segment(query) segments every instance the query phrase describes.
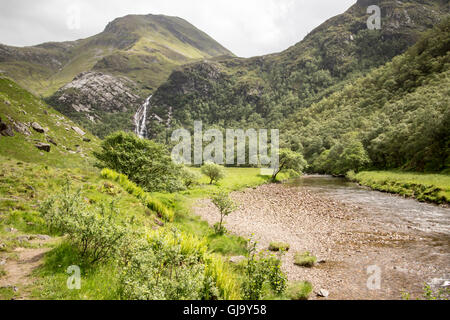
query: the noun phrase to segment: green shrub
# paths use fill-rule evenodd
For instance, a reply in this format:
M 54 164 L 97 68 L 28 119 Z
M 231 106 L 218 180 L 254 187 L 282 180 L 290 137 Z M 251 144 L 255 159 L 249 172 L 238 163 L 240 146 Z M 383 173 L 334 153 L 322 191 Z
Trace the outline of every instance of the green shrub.
M 290 249 L 290 245 L 286 243 L 280 242 L 271 242 L 269 246 L 269 250 L 272 251 L 276 252 L 281 251 L 288 251 Z
M 286 288 L 287 283 L 287 279 L 281 269 L 281 258 L 271 255 L 268 256 L 264 253 L 256 254 L 256 242 L 249 241 L 247 249 L 248 251 L 248 257 L 245 266 L 245 277 L 242 285 L 243 297 L 246 300 L 259 300 L 262 296 L 265 284 L 268 284 L 271 290 L 278 295 L 282 295 Z
M 287 293 L 288 297 L 292 300 L 307 300 L 312 292 L 313 288 L 311 283 L 307 281 L 301 281 L 303 282 L 298 282 L 291 284 L 288 288 Z
M 294 264 L 298 266 L 307 267 L 313 267 L 317 260 L 318 259 L 309 252 L 305 252 L 303 253 L 296 253 L 294 259 Z
M 202 174 L 206 175 L 210 180 L 210 184 L 212 184 L 215 182 L 217 182 L 225 177 L 225 172 L 224 167 L 221 166 L 210 162 L 204 164 L 201 168 L 201 170 Z
M 140 200 L 146 207 L 154 212 L 161 218 L 168 222 L 172 222 L 174 218 L 174 211 L 168 208 L 159 200 L 154 198 L 140 187 L 134 183 L 130 181 L 126 175 L 120 174 L 110 169 L 105 168 L 101 172 L 101 176 L 106 179 L 109 179 L 118 183 L 129 193 L 133 195 Z
M 118 132 L 107 137 L 101 144 L 101 151 L 93 153 L 99 161 L 96 165 L 100 168 L 110 168 L 129 177 L 129 179 L 149 191 L 168 191 L 172 192 L 184 189 L 182 185 L 180 167 L 173 162 L 169 153 L 165 146 L 146 139 L 141 139 L 132 133 Z
M 201 175 L 197 172 L 187 167 L 183 166 L 181 170 L 181 178 L 186 188 L 192 187 L 193 186 L 197 184 L 201 177 Z
M 81 191 L 75 192 L 71 192 L 69 183 L 67 184 L 62 193 L 48 199 L 40 206 L 40 211 L 47 223 L 50 230 L 58 232 L 62 234 L 67 234 L 70 242 L 78 248 L 82 257 L 87 259 L 92 263 L 107 259 L 117 252 L 127 234 L 127 229 L 117 224 L 114 218 L 118 213 L 113 202 L 108 205 L 102 204 L 95 206 L 87 206 L 81 195 Z
M 152 232 L 147 236 L 147 240 L 139 242 L 131 248 L 128 257 L 124 262 L 123 273 L 121 277 L 121 294 L 124 299 L 152 300 L 219 299 L 238 299 L 239 295 L 237 282 L 231 272 L 224 266 L 223 261 L 214 256 L 207 253 L 207 245 L 205 240 L 199 240 L 193 236 L 181 233 L 176 230 L 169 231 L 163 230 Z

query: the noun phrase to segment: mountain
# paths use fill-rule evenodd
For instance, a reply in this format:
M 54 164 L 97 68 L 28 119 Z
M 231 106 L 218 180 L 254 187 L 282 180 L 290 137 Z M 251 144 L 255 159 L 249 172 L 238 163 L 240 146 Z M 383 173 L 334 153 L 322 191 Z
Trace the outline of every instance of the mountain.
M 4 157 L 10 157 L 21 161 L 39 163 L 63 168 L 92 166 L 92 152 L 99 147 L 99 140 L 89 132 L 55 110 L 8 78 L 0 74 L 0 154 Z
M 223 47 L 206 34 L 184 20 L 180 18 L 161 15 L 129 15 L 115 20 L 107 25 L 103 32 L 89 38 L 75 41 L 58 43 L 46 43 L 36 46 L 20 48 L 0 45 L 0 69 L 20 84 L 36 94 L 40 94 L 46 97 L 71 81 L 80 73 L 93 70 L 111 74 L 125 76 L 136 82 L 145 91 L 151 91 L 167 78 L 174 66 L 198 59 L 202 59 L 222 55 L 232 55 L 232 53 Z
M 365 159 L 366 165 L 376 168 L 400 168 L 418 171 L 441 171 L 450 169 L 450 17 L 444 21 L 423 35 L 421 39 L 404 54 L 397 57 L 387 64 L 348 84 L 342 89 L 308 108 L 302 109 L 288 119 L 282 130 L 287 146 L 303 153 L 312 166 L 311 171 L 344 174 L 349 170 L 357 168 L 360 160 Z
M 308 107 L 335 92 L 340 90 L 347 84 L 404 52 L 415 43 L 422 33 L 440 22 L 450 12 L 448 1 L 397 1 L 393 0 L 367 1 L 360 0 L 344 13 L 330 19 L 311 32 L 299 43 L 280 53 L 247 59 L 231 57 L 220 57 L 187 64 L 176 69 L 165 83 L 160 86 L 153 96 L 147 119 L 149 137 L 165 136 L 163 124 L 170 118 L 173 127 L 182 126 L 191 126 L 193 120 L 202 120 L 206 124 L 212 125 L 248 127 L 280 127 L 285 119 L 300 109 Z M 382 30 L 368 30 L 367 21 L 370 15 L 366 12 L 369 3 L 381 6 Z
M 233 56 L 231 52 L 223 47 L 206 34 L 181 18 L 158 15 L 130 15 L 111 21 L 101 33 L 89 38 L 71 42 L 55 43 L 47 43 L 37 46 L 21 48 L 0 45 L 0 69 L 7 75 L 32 92 L 45 96 L 48 102 L 58 110 L 84 126 L 90 128 L 92 132 L 101 137 L 118 129 L 133 130 L 133 115 L 142 103 L 159 85 L 165 81 L 175 67 L 193 61 L 224 55 Z

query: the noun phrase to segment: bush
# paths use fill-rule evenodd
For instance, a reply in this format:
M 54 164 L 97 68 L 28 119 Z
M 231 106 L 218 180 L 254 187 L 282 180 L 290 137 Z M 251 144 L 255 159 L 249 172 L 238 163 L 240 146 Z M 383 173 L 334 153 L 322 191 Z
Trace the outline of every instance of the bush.
M 275 252 L 282 251 L 288 251 L 290 249 L 290 245 L 286 243 L 280 242 L 271 242 L 269 246 L 269 251 L 273 251 Z
M 113 219 L 118 213 L 113 202 L 109 205 L 101 204 L 95 207 L 88 207 L 82 198 L 80 191 L 76 192 L 71 192 L 69 183 L 67 184 L 62 194 L 50 198 L 45 201 L 40 208 L 40 211 L 47 223 L 50 230 L 69 235 L 68 236 L 69 241 L 78 248 L 82 257 L 88 259 L 93 263 L 107 259 L 117 252 L 124 240 L 127 234 L 127 229 L 117 224 Z
M 127 176 L 118 173 L 113 170 L 104 168 L 101 172 L 101 175 L 103 178 L 112 180 L 118 183 L 129 193 L 133 195 L 140 200 L 146 207 L 154 212 L 161 218 L 167 222 L 172 222 L 174 218 L 174 212 L 163 204 L 159 200 L 154 198 L 146 192 L 141 188 L 129 180 Z
M 239 295 L 235 278 L 217 257 L 207 254 L 207 245 L 205 240 L 199 240 L 193 236 L 180 233 L 176 230 L 168 231 L 155 231 L 148 235 L 147 240 L 139 243 L 132 248 L 127 260 L 124 261 L 124 269 L 121 279 L 121 294 L 123 299 L 154 300 L 183 300 L 188 299 L 192 300 L 205 299 L 238 299 Z
M 201 170 L 202 174 L 206 175 L 210 180 L 210 184 L 212 184 L 215 182 L 217 182 L 225 177 L 225 172 L 224 167 L 221 166 L 210 162 L 209 163 L 205 163 L 201 168 Z
M 291 284 L 288 289 L 287 292 L 288 295 L 291 300 L 307 300 L 312 292 L 313 288 L 311 283 L 307 281 L 301 281 L 303 282 L 299 282 Z
M 281 262 L 280 258 L 272 255 L 267 256 L 263 252 L 256 256 L 256 243 L 251 241 L 250 240 L 247 248 L 248 252 L 248 258 L 245 267 L 245 277 L 242 286 L 243 296 L 245 300 L 259 300 L 263 293 L 264 285 L 268 283 L 270 288 L 276 295 L 282 295 L 286 288 L 287 279 L 281 269 Z
M 181 178 L 186 188 L 188 188 L 194 185 L 198 184 L 198 180 L 201 178 L 200 174 L 193 170 L 187 167 L 183 166 L 181 170 Z
M 149 191 L 166 191 L 173 192 L 183 189 L 181 178 L 180 166 L 174 164 L 168 151 L 165 146 L 146 139 L 141 139 L 132 133 L 118 132 L 107 137 L 102 143 L 100 152 L 93 152 L 99 162 L 95 165 L 100 168 L 110 168 L 129 177 L 129 179 Z
M 303 253 L 296 253 L 294 259 L 294 264 L 298 266 L 307 267 L 313 267 L 317 260 L 318 259 L 309 252 L 305 252 Z

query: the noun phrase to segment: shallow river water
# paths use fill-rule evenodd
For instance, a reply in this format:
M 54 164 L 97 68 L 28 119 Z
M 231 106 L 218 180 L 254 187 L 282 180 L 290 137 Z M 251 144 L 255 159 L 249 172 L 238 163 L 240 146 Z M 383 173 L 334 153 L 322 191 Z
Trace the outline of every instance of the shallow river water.
M 312 192 L 336 199 L 337 200 L 359 206 L 370 211 L 372 219 L 374 219 L 385 224 L 397 225 L 405 225 L 409 228 L 417 229 L 423 232 L 438 236 L 440 234 L 450 235 L 450 208 L 427 203 L 422 203 L 415 200 L 377 191 L 373 191 L 368 188 L 360 186 L 343 178 L 336 178 L 329 176 L 318 176 L 310 175 L 289 182 L 288 185 L 292 186 L 303 187 Z

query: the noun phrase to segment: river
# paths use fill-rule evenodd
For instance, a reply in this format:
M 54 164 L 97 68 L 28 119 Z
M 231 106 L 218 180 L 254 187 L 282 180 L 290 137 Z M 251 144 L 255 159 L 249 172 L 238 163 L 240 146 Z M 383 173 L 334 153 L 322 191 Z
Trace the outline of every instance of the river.
M 344 178 L 336 178 L 329 176 L 322 176 L 310 175 L 288 182 L 288 186 L 302 187 L 315 193 L 347 203 L 366 208 L 372 213 L 372 218 L 377 220 L 382 223 L 397 226 L 401 225 L 435 235 L 443 234 L 449 236 L 450 234 L 450 208 L 427 203 L 421 203 L 414 199 L 401 197 L 396 195 L 374 191 L 366 187 L 363 187 Z
M 415 298 L 422 298 L 425 283 L 432 285 L 433 290 L 440 290 L 450 282 L 450 209 L 368 189 L 343 179 L 321 176 L 305 176 L 283 184 L 269 184 L 232 193 L 231 197 L 240 208 L 225 218 L 225 226 L 231 233 L 245 237 L 252 236 L 258 243 L 258 249 L 266 250 L 271 242 L 284 242 L 290 244 L 290 250 L 284 255 L 282 268 L 290 281 L 306 280 L 311 282 L 315 290 L 324 289 L 330 292 L 328 299 L 400 299 L 405 291 Z M 194 211 L 211 225 L 217 223 L 219 214 L 209 199 L 203 199 L 196 204 Z M 312 268 L 305 268 L 294 265 L 295 253 L 309 251 L 323 262 Z M 369 286 L 373 270 L 379 270 L 380 286 L 374 289 Z M 322 299 L 313 294 L 312 299 Z

